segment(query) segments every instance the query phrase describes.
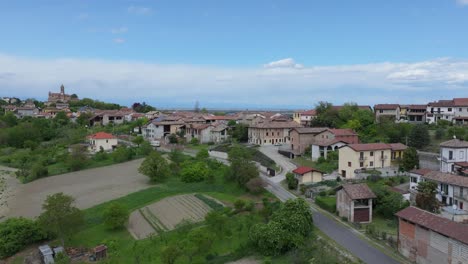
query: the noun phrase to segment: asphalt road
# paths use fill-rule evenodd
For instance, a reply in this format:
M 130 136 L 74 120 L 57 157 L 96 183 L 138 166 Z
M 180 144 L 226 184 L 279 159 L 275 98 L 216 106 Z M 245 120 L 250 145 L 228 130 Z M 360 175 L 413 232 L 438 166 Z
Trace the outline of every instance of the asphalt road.
M 361 260 L 366 263 L 373 264 L 396 264 L 400 262 L 385 254 L 362 238 L 353 230 L 345 227 L 334 220 L 326 216 L 312 207 L 313 215 L 314 225 L 328 236 Z M 273 181 L 265 175 L 260 175 L 267 183 L 266 189 L 276 196 L 279 200 L 284 201 L 297 198 L 297 197 L 283 188 L 280 184 Z M 280 155 L 269 156 L 273 148 L 262 148 L 262 152 L 272 158 L 275 162 L 281 166 L 287 164 L 283 169 L 289 170 L 295 166 L 287 158 Z

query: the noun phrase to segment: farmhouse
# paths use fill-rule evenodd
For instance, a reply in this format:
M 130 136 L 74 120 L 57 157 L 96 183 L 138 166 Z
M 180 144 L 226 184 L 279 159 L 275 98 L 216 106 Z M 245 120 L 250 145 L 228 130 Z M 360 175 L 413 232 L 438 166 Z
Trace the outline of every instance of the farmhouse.
M 366 184 L 347 184 L 340 187 L 336 194 L 337 199 L 336 206 L 337 212 L 340 217 L 346 217 L 349 222 L 364 223 L 368 223 L 372 222 L 372 201 L 377 197 L 370 189 Z
M 409 207 L 397 213 L 399 225 L 398 232 L 398 248 L 399 252 L 411 261 L 424 264 L 427 263 L 468 263 L 468 229 L 465 225 L 451 221 L 415 207 Z
M 463 175 L 464 174 L 468 174 L 468 141 L 457 139 L 453 139 L 448 141 L 442 142 L 440 145 L 440 152 L 441 156 L 440 161 L 440 171 L 448 173 L 454 173 Z
M 103 151 L 111 151 L 118 146 L 118 141 L 116 137 L 115 137 L 111 134 L 103 132 L 98 132 L 87 137 L 89 146 L 88 147 L 89 151 L 93 153 L 99 152 L 102 148 Z
M 323 173 L 320 171 L 311 167 L 301 166 L 292 171 L 294 173 L 295 177 L 298 181 L 298 184 L 314 183 L 319 182 L 323 180 Z

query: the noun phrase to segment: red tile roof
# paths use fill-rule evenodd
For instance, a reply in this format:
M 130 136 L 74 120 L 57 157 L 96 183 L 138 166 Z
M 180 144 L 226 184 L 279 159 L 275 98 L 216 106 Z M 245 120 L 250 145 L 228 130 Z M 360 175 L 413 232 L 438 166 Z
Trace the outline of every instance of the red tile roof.
M 103 132 L 99 132 L 88 136 L 88 138 L 93 139 L 111 139 L 116 138 L 111 134 Z
M 437 171 L 432 171 L 422 176 L 426 179 L 438 182 L 445 183 L 468 188 L 468 177 L 451 174 L 441 172 Z
M 442 147 L 457 148 L 468 148 L 468 141 L 466 141 L 458 139 L 454 139 L 440 143 L 441 148 Z
M 453 101 L 455 106 L 468 106 L 468 98 L 454 98 Z
M 316 116 L 317 114 L 316 110 L 315 109 L 311 109 L 311 110 L 304 111 L 300 113 L 301 115 L 306 116 Z
M 415 169 L 410 171 L 410 173 L 417 174 L 423 176 L 430 172 L 432 172 L 432 170 L 423 168 L 419 169 Z
M 468 162 L 455 162 L 455 165 L 463 167 L 468 167 Z
M 400 106 L 397 104 L 378 104 L 374 106 L 374 109 L 383 110 L 395 110 Z
M 365 144 L 354 144 L 346 145 L 356 151 L 363 151 L 382 150 L 391 149 L 391 147 L 389 144 L 383 143 L 369 143 Z
M 468 245 L 468 227 L 464 225 L 439 216 L 415 207 L 408 207 L 395 214 L 400 218 L 421 226 L 429 229 L 446 236 L 464 243 Z
M 432 102 L 428 104 L 428 106 L 435 107 L 450 107 L 454 106 L 454 104 L 453 100 L 440 100 L 438 101 Z
M 356 135 L 358 134 L 351 129 L 328 129 L 336 136 L 345 136 Z
M 376 198 L 376 196 L 372 191 L 367 185 L 367 184 L 362 183 L 360 184 L 347 184 L 342 186 L 343 189 L 348 195 L 352 200 L 361 199 L 365 199 Z
M 297 168 L 292 172 L 297 174 L 304 175 L 306 173 L 314 171 L 318 172 L 322 172 L 314 168 L 303 166 Z
M 408 148 L 407 146 L 401 143 L 391 143 L 389 144 L 391 148 L 393 151 L 404 150 Z

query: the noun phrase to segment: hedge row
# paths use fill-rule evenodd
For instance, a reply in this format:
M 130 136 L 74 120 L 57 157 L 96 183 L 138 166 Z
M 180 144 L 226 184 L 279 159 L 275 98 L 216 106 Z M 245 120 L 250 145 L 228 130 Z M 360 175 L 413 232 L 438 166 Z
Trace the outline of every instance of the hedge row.
M 327 197 L 317 196 L 315 199 L 315 203 L 323 209 L 328 211 L 332 213 L 335 213 L 336 211 L 336 197 Z

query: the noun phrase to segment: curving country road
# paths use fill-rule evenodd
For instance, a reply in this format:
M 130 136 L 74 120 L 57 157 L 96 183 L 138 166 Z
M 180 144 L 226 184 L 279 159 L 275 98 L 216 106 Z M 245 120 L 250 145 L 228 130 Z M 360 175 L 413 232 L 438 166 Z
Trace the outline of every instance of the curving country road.
M 349 229 L 333 220 L 311 206 L 311 210 L 314 212 L 313 215 L 314 225 L 329 237 L 335 241 L 354 255 L 366 263 L 373 264 L 398 264 L 400 262 L 385 254 L 362 238 L 351 229 Z M 297 198 L 297 197 L 282 187 L 279 183 L 264 175 L 260 175 L 267 183 L 266 189 L 276 196 L 279 200 L 284 201 Z M 283 167 L 283 174 L 288 170 L 297 167 L 286 158 L 280 155 L 270 155 L 276 149 L 273 147 L 262 147 L 260 150 L 265 154 L 271 158 L 278 164 Z

